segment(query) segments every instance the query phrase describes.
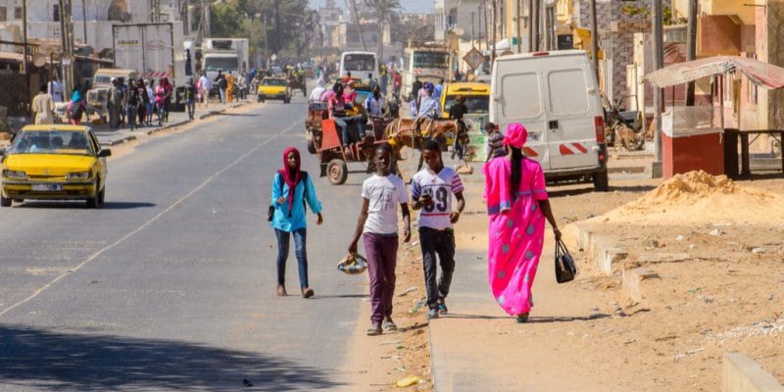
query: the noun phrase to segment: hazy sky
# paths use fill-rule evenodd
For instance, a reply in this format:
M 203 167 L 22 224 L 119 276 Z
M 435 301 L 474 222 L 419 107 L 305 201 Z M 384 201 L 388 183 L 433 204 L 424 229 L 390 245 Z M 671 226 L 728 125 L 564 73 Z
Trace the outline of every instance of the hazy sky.
M 403 7 L 404 12 L 425 12 L 429 13 L 432 12 L 433 6 L 433 0 L 400 0 L 400 2 Z M 320 4 L 322 7 L 325 3 L 325 0 L 310 0 L 311 6 L 317 8 Z M 336 2 L 339 7 L 344 8 L 346 3 L 345 0 L 337 0 Z

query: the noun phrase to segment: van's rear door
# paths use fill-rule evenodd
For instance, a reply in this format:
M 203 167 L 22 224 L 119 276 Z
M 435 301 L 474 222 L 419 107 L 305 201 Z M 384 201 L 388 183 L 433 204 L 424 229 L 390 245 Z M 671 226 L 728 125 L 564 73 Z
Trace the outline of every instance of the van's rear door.
M 498 77 L 493 79 L 491 89 L 491 121 L 496 121 L 502 133 L 508 124 L 518 122 L 524 125 L 528 132 L 528 140 L 524 149 L 524 154 L 530 158 L 538 160 L 546 172 L 550 167 L 547 145 L 547 121 L 544 96 L 543 92 L 542 69 L 539 62 L 536 58 L 516 58 L 503 61 L 497 61 L 494 72 Z
M 582 53 L 577 54 L 557 55 L 539 57 L 545 88 L 545 106 L 547 114 L 547 136 L 550 160 L 550 170 L 554 172 L 596 167 L 600 166 L 596 136 L 596 117 L 602 115 L 600 98 L 587 56 Z

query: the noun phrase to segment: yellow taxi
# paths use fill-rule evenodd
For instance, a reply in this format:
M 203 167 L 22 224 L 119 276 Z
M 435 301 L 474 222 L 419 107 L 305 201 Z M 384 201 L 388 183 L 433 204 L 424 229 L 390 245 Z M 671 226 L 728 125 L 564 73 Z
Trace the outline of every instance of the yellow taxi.
M 445 85 L 441 97 L 441 104 L 443 112 L 442 117 L 449 118 L 449 112 L 458 95 L 462 96 L 466 99 L 465 104 L 468 110 L 467 114 L 471 117 L 476 116 L 489 115 L 489 108 L 490 88 L 489 84 L 473 82 L 454 82 Z
M 2 162 L 0 207 L 9 207 L 15 202 L 21 202 L 25 200 L 85 200 L 89 208 L 98 208 L 104 204 L 106 179 L 108 174 L 106 158 L 112 155 L 110 149 L 102 149 L 99 142 L 89 127 L 70 125 L 35 125 L 22 128 L 6 151 L 1 152 Z
M 276 99 L 281 100 L 286 104 L 290 103 L 292 94 L 286 79 L 282 77 L 265 77 L 259 84 L 257 90 L 257 102 L 264 102 L 268 99 Z

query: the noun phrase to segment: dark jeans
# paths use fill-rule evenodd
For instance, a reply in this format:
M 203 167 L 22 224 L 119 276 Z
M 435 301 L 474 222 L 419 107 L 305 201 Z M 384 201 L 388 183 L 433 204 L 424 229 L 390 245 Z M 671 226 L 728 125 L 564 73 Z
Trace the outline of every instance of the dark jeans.
M 371 315 L 371 322 L 379 323 L 386 317 L 391 317 L 393 308 L 392 303 L 396 281 L 395 269 L 398 246 L 398 235 L 383 235 L 371 233 L 363 233 L 363 242 L 368 262 L 368 271 L 370 283 Z
M 341 133 L 343 145 L 344 147 L 354 142 L 359 141 L 360 136 L 365 134 L 361 116 L 350 116 L 346 117 L 334 117 L 335 125 L 341 128 Z
M 309 287 L 308 278 L 308 270 L 306 246 L 306 228 L 302 228 L 292 232 L 295 242 L 295 254 L 298 262 L 300 285 L 302 289 Z M 278 247 L 277 264 L 277 281 L 278 285 L 285 285 L 285 278 L 286 262 L 289 251 L 289 247 L 290 233 L 279 229 L 275 229 Z
M 139 105 L 130 103 L 126 105 L 126 117 L 128 121 L 128 124 L 131 130 L 135 130 L 136 126 L 136 119 L 138 107 L 138 106 Z
M 436 309 L 438 305 L 438 300 L 447 297 L 450 288 L 455 266 L 455 242 L 454 233 L 452 229 L 438 230 L 426 227 L 419 227 L 420 244 L 423 257 L 423 265 L 428 307 L 431 309 Z M 438 255 L 439 263 L 441 267 L 441 276 L 437 283 L 437 273 L 436 254 Z
M 194 119 L 195 104 L 195 100 L 189 100 L 186 105 L 189 118 L 190 120 Z

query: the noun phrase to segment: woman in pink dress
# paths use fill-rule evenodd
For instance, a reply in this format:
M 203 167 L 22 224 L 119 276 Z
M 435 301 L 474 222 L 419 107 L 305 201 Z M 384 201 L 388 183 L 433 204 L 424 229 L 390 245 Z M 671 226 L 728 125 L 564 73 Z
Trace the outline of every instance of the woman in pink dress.
M 507 156 L 491 159 L 483 169 L 486 180 L 485 190 L 489 220 L 488 277 L 492 292 L 498 303 L 508 314 L 516 317 L 518 322 L 526 322 L 533 304 L 531 290 L 542 250 L 545 231 L 545 217 L 552 227 L 557 241 L 561 236 L 551 209 L 545 186 L 544 174 L 539 163 L 523 156 L 522 150 L 527 138 L 527 131 L 520 123 L 508 124 L 503 143 L 507 148 Z

